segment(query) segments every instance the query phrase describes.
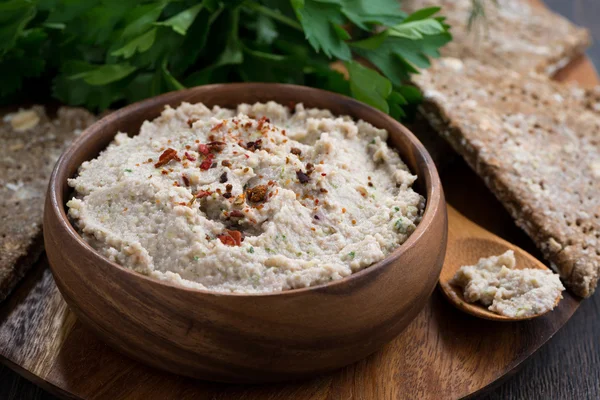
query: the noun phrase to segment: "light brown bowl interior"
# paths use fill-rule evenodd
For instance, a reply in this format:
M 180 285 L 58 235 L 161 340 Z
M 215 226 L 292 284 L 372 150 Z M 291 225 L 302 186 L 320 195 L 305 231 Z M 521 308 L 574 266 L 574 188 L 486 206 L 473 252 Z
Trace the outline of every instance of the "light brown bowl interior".
M 424 305 L 438 278 L 445 251 L 447 231 L 446 212 L 442 189 L 435 167 L 429 155 L 412 133 L 387 115 L 347 97 L 311 88 L 291 85 L 250 83 L 243 84 L 209 85 L 167 94 L 128 106 L 109 115 L 86 130 L 60 158 L 51 177 L 45 210 L 44 233 L 48 255 L 57 284 L 66 300 L 79 318 L 114 347 L 149 364 L 178 373 L 208 379 L 252 382 L 291 379 L 333 369 L 361 358 L 374 351 L 401 331 Z M 118 131 L 136 134 L 142 122 L 157 117 L 166 104 L 176 107 L 182 102 L 202 102 L 209 106 L 234 107 L 241 103 L 265 102 L 270 100 L 285 104 L 303 102 L 306 106 L 328 109 L 337 115 L 349 115 L 356 119 L 362 119 L 390 132 L 389 142 L 418 177 L 416 189 L 426 197 L 427 205 L 421 222 L 407 241 L 384 260 L 349 277 L 314 287 L 264 294 L 227 294 L 186 288 L 146 277 L 108 261 L 83 241 L 66 217 L 65 204 L 72 194 L 66 179 L 74 176 L 82 162 L 93 158 L 109 144 Z M 345 340 L 332 343 L 316 351 L 315 344 L 341 337 Z M 262 355 L 238 344 L 245 343 L 268 351 Z M 344 320 L 332 326 L 342 315 Z

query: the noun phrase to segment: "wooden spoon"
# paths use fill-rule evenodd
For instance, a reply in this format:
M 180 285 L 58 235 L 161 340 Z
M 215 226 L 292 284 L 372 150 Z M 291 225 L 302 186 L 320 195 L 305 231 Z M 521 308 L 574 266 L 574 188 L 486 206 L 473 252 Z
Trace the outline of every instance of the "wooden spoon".
M 534 268 L 539 269 L 550 269 L 537 259 L 522 249 L 504 240 L 472 222 L 448 204 L 448 245 L 444 264 L 440 276 L 439 283 L 445 296 L 460 310 L 484 319 L 502 321 L 513 321 L 530 319 L 541 315 L 544 313 L 523 317 L 509 317 L 497 314 L 489 310 L 483 305 L 479 303 L 468 303 L 464 298 L 462 288 L 449 283 L 461 266 L 468 265 L 475 265 L 480 258 L 499 255 L 508 250 L 513 250 L 516 260 L 516 269 Z M 561 298 L 560 294 L 556 300 L 555 307 Z

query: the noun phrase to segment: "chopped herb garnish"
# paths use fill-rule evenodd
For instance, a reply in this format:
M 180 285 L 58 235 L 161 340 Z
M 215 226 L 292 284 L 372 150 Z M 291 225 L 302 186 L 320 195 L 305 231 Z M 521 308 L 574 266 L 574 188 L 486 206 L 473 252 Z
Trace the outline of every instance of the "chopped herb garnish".
M 413 231 L 414 230 L 414 226 L 412 222 L 412 221 L 405 217 L 400 217 L 395 223 L 394 225 L 397 230 L 401 233 L 406 234 Z
M 394 206 L 394 210 L 397 211 L 395 212 L 400 211 L 400 208 L 396 206 L 395 208 Z
M 252 246 L 248 248 L 247 251 L 247 252 L 252 254 L 253 252 L 254 254 L 254 249 Z
M 266 247 L 265 249 L 267 252 L 268 253 L 274 253 L 274 251 L 270 248 Z
M 354 251 L 351 252 L 347 255 L 352 259 L 354 259 L 356 254 Z
M 376 142 L 375 138 L 374 140 L 373 138 L 370 143 L 371 144 L 375 144 Z
M 130 173 L 133 172 L 132 169 L 125 169 L 125 171 Z
M 195 256 L 193 257 L 195 261 L 197 261 L 201 258 L 199 256 Z

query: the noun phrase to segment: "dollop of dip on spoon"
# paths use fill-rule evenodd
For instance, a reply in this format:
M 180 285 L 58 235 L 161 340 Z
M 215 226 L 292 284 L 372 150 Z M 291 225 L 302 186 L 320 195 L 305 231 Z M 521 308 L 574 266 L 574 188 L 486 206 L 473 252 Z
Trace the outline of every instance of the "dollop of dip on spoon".
M 554 308 L 564 288 L 558 276 L 548 269 L 515 269 L 516 263 L 514 250 L 508 250 L 503 254 L 480 259 L 476 265 L 462 266 L 449 283 L 462 288 L 464 299 L 471 303 L 478 302 L 485 306 L 492 312 L 512 318 L 518 318 L 531 317 L 548 312 Z
M 562 298 L 563 286 L 558 276 L 541 262 L 522 249 L 504 240 L 472 222 L 452 207 L 448 205 L 449 232 L 447 252 L 439 283 L 443 293 L 460 310 L 481 318 L 502 321 L 513 321 L 529 319 L 540 316 L 554 309 Z

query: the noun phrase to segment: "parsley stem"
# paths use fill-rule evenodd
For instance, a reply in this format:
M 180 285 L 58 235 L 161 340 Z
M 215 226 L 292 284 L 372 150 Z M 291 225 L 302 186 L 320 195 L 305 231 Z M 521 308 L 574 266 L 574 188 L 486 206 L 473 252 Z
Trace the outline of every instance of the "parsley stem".
M 282 23 L 299 31 L 304 32 L 302 26 L 295 20 L 284 15 L 279 12 L 275 11 L 255 2 L 247 2 L 246 5 L 250 8 L 254 10 L 272 18 Z

